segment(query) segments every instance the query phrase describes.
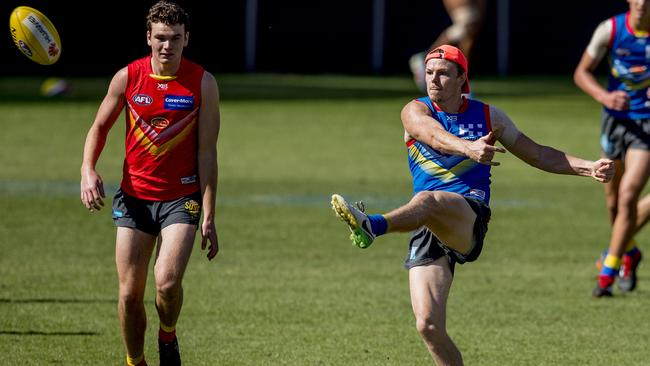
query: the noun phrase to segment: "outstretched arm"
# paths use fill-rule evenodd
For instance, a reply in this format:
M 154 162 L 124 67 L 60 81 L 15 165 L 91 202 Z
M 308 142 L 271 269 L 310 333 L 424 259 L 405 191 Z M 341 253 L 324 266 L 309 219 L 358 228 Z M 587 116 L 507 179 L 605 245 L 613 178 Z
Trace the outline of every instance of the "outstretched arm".
M 95 169 L 99 157 L 104 147 L 108 133 L 118 117 L 125 104 L 124 97 L 128 75 L 128 71 L 126 67 L 117 72 L 113 78 L 109 86 L 108 91 L 99 108 L 94 121 L 86 137 L 83 154 L 81 169 L 81 181 L 80 186 L 81 196 L 81 200 L 85 207 L 91 211 L 98 210 L 104 205 L 103 200 L 105 196 L 102 179 Z
M 614 163 L 608 159 L 602 159 L 595 161 L 591 161 L 578 158 L 551 147 L 538 144 L 517 129 L 515 125 L 505 113 L 496 107 L 490 106 L 491 121 L 500 142 L 511 152 L 520 159 L 532 166 L 548 172 L 560 174 L 567 174 L 593 177 L 597 181 L 605 183 L 611 180 L 615 172 Z
M 204 72 L 202 83 L 202 100 L 199 113 L 198 128 L 199 137 L 198 148 L 198 160 L 199 178 L 202 196 L 203 218 L 201 229 L 202 239 L 201 248 L 205 249 L 208 241 L 210 242 L 209 251 L 207 256 L 210 261 L 216 256 L 219 250 L 218 237 L 215 222 L 215 212 L 218 168 L 217 157 L 217 142 L 220 126 L 219 93 L 217 83 L 212 74 Z
M 493 145 L 494 137 L 491 133 L 475 141 L 470 141 L 462 139 L 446 131 L 441 124 L 432 117 L 428 108 L 422 103 L 415 101 L 411 101 L 402 109 L 401 118 L 406 134 L 406 138 L 412 138 L 430 146 L 435 149 L 447 154 L 466 156 L 471 159 L 482 164 L 498 166 L 499 162 L 493 161 L 496 152 L 504 153 L 505 149 Z

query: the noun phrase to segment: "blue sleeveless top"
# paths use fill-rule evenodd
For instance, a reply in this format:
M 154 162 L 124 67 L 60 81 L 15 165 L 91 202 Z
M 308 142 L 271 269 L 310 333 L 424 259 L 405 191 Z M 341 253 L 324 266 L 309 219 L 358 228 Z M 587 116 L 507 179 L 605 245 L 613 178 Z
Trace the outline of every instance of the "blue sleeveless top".
M 647 34 L 634 33 L 628 22 L 629 13 L 623 13 L 612 18 L 612 37 L 608 55 L 610 68 L 608 91 L 621 90 L 626 92 L 630 97 L 630 109 L 623 111 L 615 111 L 605 108 L 608 114 L 618 118 L 635 119 L 650 118 L 650 102 L 647 96 L 647 91 L 650 84 L 650 39 Z
M 464 156 L 451 155 L 440 152 L 425 144 L 414 139 L 407 142 L 409 167 L 412 175 L 414 193 L 422 191 L 444 191 L 453 192 L 489 203 L 490 195 L 490 170 L 491 166 L 478 163 Z M 441 123 L 445 130 L 460 138 L 468 140 L 476 140 L 490 132 L 491 128 L 488 105 L 476 100 L 465 99 L 464 104 L 459 113 L 447 113 L 438 109 L 433 104 L 429 97 L 423 97 L 416 100 L 429 108 L 434 119 Z

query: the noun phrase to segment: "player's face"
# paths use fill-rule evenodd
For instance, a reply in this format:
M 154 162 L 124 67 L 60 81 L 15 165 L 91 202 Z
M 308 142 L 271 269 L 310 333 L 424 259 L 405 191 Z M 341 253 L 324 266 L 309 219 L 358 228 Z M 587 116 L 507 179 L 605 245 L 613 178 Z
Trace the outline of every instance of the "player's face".
M 466 79 L 463 74 L 459 75 L 458 68 L 453 62 L 442 59 L 430 59 L 426 65 L 426 82 L 428 95 L 434 102 L 438 102 L 450 100 L 460 97 L 462 86 Z
M 189 34 L 190 33 L 185 31 L 185 26 L 177 24 L 175 25 L 168 25 L 161 23 L 151 23 L 151 31 L 147 31 L 147 41 L 152 50 L 152 55 L 155 60 L 162 64 L 177 62 L 181 62 L 180 61 L 184 46 L 187 46 Z
M 650 0 L 628 0 L 630 11 L 631 18 L 635 18 L 635 20 L 647 19 L 650 15 Z

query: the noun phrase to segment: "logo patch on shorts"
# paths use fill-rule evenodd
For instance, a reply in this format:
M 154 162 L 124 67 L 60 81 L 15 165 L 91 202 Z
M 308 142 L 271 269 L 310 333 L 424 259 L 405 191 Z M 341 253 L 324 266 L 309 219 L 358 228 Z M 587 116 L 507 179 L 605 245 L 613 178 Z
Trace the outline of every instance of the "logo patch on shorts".
M 185 202 L 185 210 L 191 215 L 196 217 L 199 213 L 200 207 L 199 203 L 193 200 L 188 200 L 190 201 Z
M 614 145 L 610 139 L 604 134 L 601 137 L 600 141 L 601 147 L 604 152 L 606 155 L 610 155 L 614 154 Z
M 479 198 L 482 200 L 484 200 L 486 195 L 485 191 L 477 189 L 471 189 L 469 193 L 470 196 L 474 196 Z
M 124 216 L 124 213 L 121 211 L 117 210 L 113 210 L 112 214 L 113 218 L 120 218 Z
M 410 252 L 409 259 L 412 260 L 416 258 L 417 252 L 418 247 L 412 247 L 411 249 L 410 247 Z

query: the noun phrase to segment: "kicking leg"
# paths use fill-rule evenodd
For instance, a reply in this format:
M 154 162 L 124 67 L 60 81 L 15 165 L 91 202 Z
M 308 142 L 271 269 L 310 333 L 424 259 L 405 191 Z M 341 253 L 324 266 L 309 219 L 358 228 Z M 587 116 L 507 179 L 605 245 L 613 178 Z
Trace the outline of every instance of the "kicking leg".
M 362 248 L 368 247 L 377 236 L 390 232 L 407 232 L 426 226 L 448 247 L 462 253 L 467 253 L 471 250 L 473 242 L 473 226 L 476 219 L 476 214 L 472 209 L 463 196 L 455 193 L 438 191 L 433 192 L 425 191 L 416 194 L 407 204 L 384 215 L 367 215 L 362 207 L 356 207 L 346 202 L 344 198 L 337 194 L 332 195 L 332 206 L 335 212 L 343 221 L 347 223 L 352 233 L 351 238 L 354 244 Z
M 471 250 L 473 241 L 473 228 L 476 218 L 476 214 L 472 209 L 463 196 L 455 193 L 439 191 L 423 191 L 416 194 L 409 203 L 384 215 L 388 224 L 388 230 L 392 232 L 403 232 L 412 231 L 424 226 L 428 228 L 448 247 L 462 253 L 467 253 Z

